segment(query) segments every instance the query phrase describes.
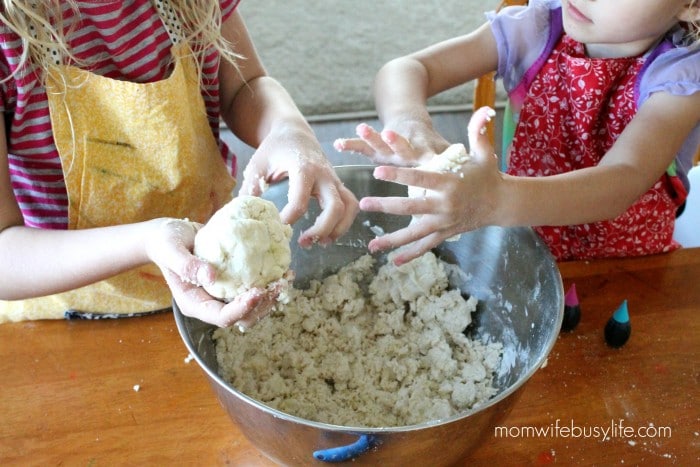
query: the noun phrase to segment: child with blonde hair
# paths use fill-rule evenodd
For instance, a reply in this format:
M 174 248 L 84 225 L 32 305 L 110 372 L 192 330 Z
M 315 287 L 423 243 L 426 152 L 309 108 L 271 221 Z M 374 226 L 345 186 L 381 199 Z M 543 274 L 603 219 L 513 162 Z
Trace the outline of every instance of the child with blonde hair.
M 257 148 L 245 173 L 240 193 L 260 195 L 260 186 L 289 176 L 289 204 L 280 212 L 284 222 L 292 223 L 305 213 L 310 197 L 317 197 L 323 210 L 313 226 L 301 235 L 300 244 L 332 241 L 347 230 L 357 211 L 357 200 L 339 181 L 308 124 L 281 85 L 266 73 L 233 0 L 140 0 L 80 2 L 73 0 L 5 1 L 0 8 L 0 102 L 4 115 L 0 128 L 0 321 L 64 317 L 65 312 L 99 316 L 121 316 L 168 309 L 174 297 L 183 313 L 224 327 L 257 312 L 273 298 L 256 289 L 226 304 L 210 297 L 200 285 L 214 281 L 214 268 L 191 254 L 197 228 L 232 197 L 237 159 L 219 136 L 220 119 L 244 142 Z
M 398 214 L 421 214 L 419 222 L 375 239 L 368 246 L 374 251 L 407 245 L 396 257 L 396 263 L 405 262 L 458 233 L 490 225 L 533 226 L 559 260 L 645 255 L 670 251 L 680 246 L 673 240 L 674 220 L 689 191 L 687 176 L 700 141 L 700 48 L 698 40 L 699 7 L 697 0 L 533 0 L 525 7 L 510 7 L 488 15 L 488 22 L 473 32 L 388 62 L 378 73 L 374 87 L 377 110 L 384 127 L 379 133 L 364 123 L 357 127 L 358 138 L 336 141 L 336 149 L 361 152 L 380 164 L 415 166 L 443 151 L 449 144 L 434 129 L 425 102 L 430 96 L 495 70 L 506 89 L 515 122 L 514 133 L 507 152 L 508 170 L 501 173 L 492 148 L 481 130 L 493 113 L 482 108 L 475 113 L 468 129 L 472 156 L 459 173 L 435 173 L 413 168 L 381 166 L 374 171 L 377 178 L 426 189 L 427 196 L 413 199 L 368 197 L 360 200 L 360 209 Z

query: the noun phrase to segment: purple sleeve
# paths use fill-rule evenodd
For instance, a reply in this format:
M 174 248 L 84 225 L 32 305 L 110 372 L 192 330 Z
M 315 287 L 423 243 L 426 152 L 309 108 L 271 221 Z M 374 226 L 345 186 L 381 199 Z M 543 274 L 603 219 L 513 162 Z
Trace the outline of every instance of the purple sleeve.
M 682 40 L 683 32 L 677 32 L 669 38 L 673 45 L 670 49 L 662 53 L 652 61 L 643 73 L 639 83 L 638 105 L 641 106 L 654 92 L 666 92 L 673 95 L 686 96 L 700 92 L 700 45 L 686 45 Z M 686 187 L 690 186 L 686 175 L 693 163 L 693 158 L 700 143 L 700 125 L 697 125 L 686 140 L 676 158 L 676 167 L 678 175 Z
M 526 74 L 543 55 L 550 42 L 553 31 L 553 13 L 561 8 L 561 0 L 531 0 L 528 6 L 516 6 L 504 8 L 497 13 L 493 12 L 486 13 L 496 40 L 499 60 L 498 61 L 497 77 L 502 79 L 504 87 L 508 93 L 520 84 Z
M 678 35 L 671 38 L 674 46 L 660 55 L 650 63 L 640 82 L 639 101 L 640 106 L 652 93 L 664 91 L 674 95 L 688 96 L 700 91 L 700 45 L 686 45 Z

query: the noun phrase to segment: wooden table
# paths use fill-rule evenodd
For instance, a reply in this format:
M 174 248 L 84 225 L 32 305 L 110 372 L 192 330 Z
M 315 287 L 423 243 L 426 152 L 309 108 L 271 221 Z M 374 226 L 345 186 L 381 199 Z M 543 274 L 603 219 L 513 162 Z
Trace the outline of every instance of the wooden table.
M 462 465 L 616 464 L 621 465 L 699 464 L 700 449 L 700 249 L 685 249 L 666 255 L 635 259 L 560 264 L 566 290 L 575 282 L 582 309 L 582 319 L 575 331 L 561 335 L 548 359 L 548 365 L 533 376 L 503 426 L 509 436 L 488 435 L 486 442 Z M 219 405 L 203 373 L 194 360 L 190 361 L 170 313 L 142 318 L 93 322 L 30 322 L 0 325 L 0 465 L 201 465 L 272 466 L 244 437 Z M 624 299 L 628 300 L 633 330 L 629 342 L 621 349 L 611 349 L 603 340 L 603 326 Z M 590 436 L 593 430 L 614 430 L 613 434 Z M 536 429 L 550 431 L 537 436 Z

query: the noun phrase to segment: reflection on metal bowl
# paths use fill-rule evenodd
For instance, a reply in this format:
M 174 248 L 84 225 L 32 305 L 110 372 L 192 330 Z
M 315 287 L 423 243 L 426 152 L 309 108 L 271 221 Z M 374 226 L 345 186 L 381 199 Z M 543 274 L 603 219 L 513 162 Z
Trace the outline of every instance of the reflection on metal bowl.
M 268 457 L 283 465 L 321 465 L 325 462 L 350 462 L 354 465 L 418 465 L 447 466 L 465 458 L 481 442 L 486 443 L 512 407 L 525 383 L 546 361 L 560 331 L 564 306 L 564 293 L 557 265 L 545 246 L 531 229 L 489 227 L 462 235 L 458 241 L 444 243 L 434 251 L 443 260 L 458 265 L 462 273 L 452 285 L 480 300 L 472 328 L 474 336 L 503 343 L 504 355 L 494 382 L 499 392 L 487 403 L 449 418 L 410 426 L 378 428 L 346 427 L 314 422 L 277 411 L 239 392 L 219 377 L 214 344 L 211 337 L 214 327 L 195 319 L 183 316 L 174 303 L 174 313 L 179 332 L 190 352 L 204 371 L 219 400 L 231 418 L 255 446 Z M 292 268 L 296 274 L 295 286 L 304 287 L 310 279 L 320 279 L 367 252 L 366 245 L 375 235 L 377 228 L 390 232 L 407 224 L 407 217 L 361 212 L 348 233 L 333 246 L 302 249 L 296 243 L 299 233 L 310 226 L 319 211 L 314 205 L 308 214 L 294 226 Z M 336 168 L 339 178 L 357 195 L 406 196 L 405 187 L 373 179 L 371 166 L 343 166 Z M 280 183 L 269 188 L 264 197 L 271 200 L 281 209 L 287 201 L 287 183 Z

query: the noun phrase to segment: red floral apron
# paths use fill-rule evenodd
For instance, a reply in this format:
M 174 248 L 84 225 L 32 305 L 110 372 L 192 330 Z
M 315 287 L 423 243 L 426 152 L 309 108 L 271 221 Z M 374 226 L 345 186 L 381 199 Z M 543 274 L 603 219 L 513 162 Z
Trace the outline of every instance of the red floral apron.
M 634 89 L 637 77 L 644 63 L 644 57 L 609 59 L 594 59 L 586 57 L 583 45 L 564 35 L 530 86 L 522 108 L 513 141 L 508 172 L 513 175 L 533 177 L 554 175 L 597 165 L 637 112 Z M 669 174 L 665 174 L 623 214 L 612 220 L 569 226 L 541 226 L 535 228 L 558 260 L 564 260 L 645 255 L 670 251 L 680 246 L 672 239 L 676 210 L 688 193 L 678 193 L 679 187 L 684 190 L 681 184 L 675 184 Z

